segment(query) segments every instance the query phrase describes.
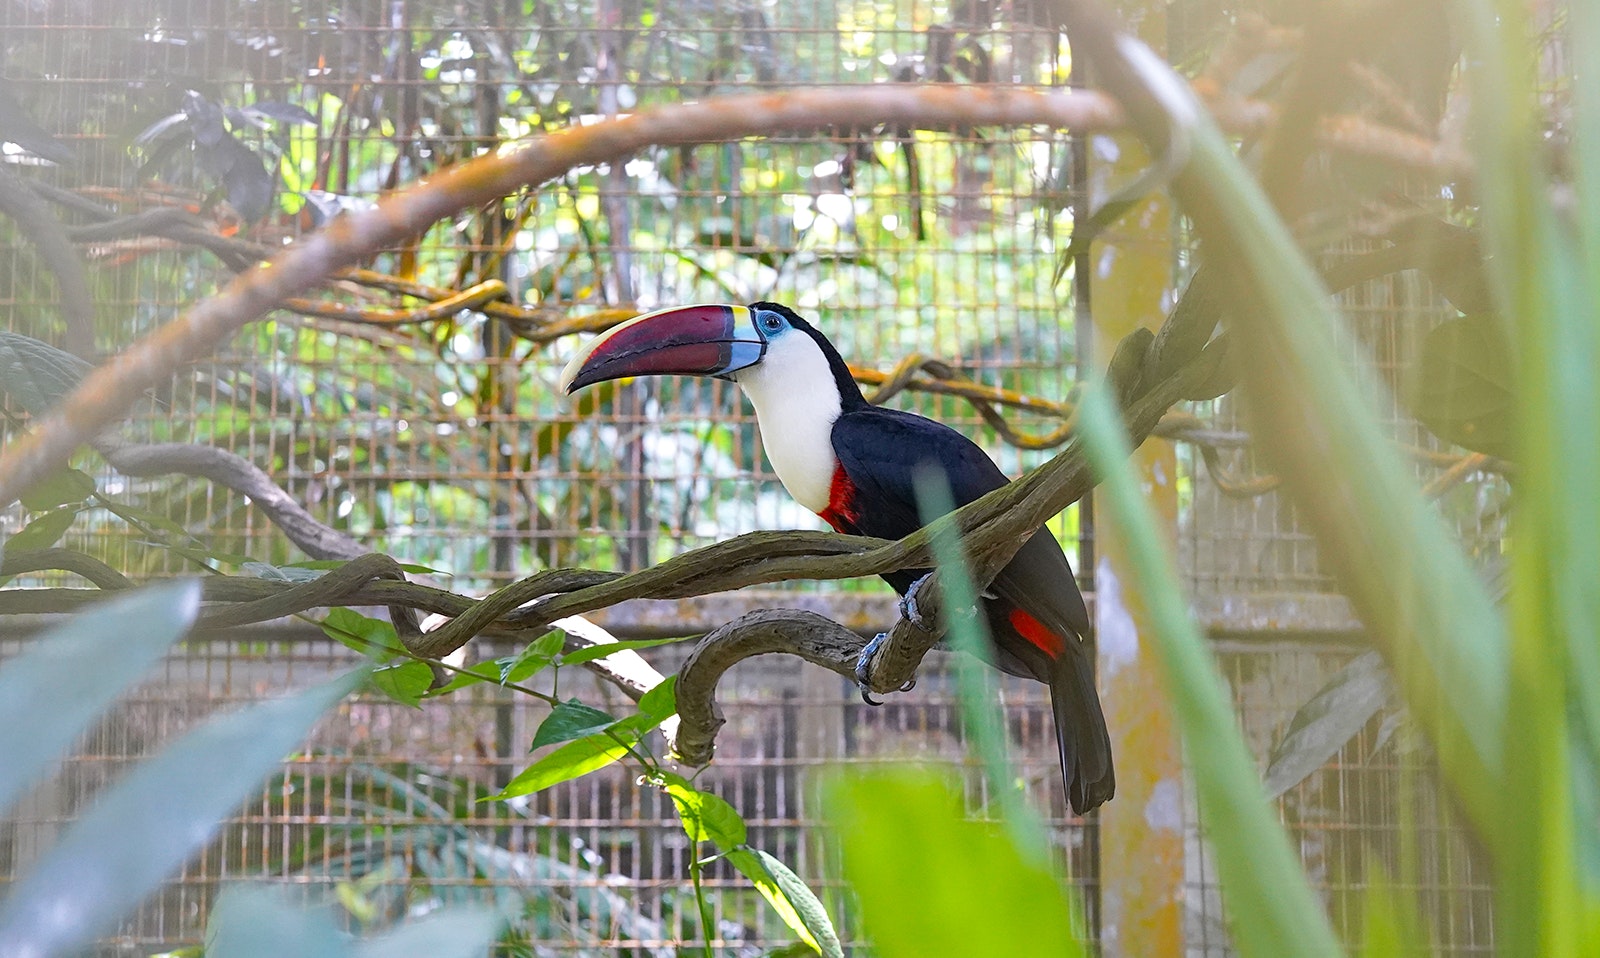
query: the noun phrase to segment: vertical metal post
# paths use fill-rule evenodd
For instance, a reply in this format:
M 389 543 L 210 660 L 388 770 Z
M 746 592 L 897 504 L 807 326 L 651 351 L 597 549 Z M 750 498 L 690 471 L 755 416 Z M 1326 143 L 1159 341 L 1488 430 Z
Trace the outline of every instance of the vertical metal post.
M 1101 944 L 1105 958 L 1176 958 L 1183 954 L 1184 808 L 1181 754 L 1177 731 L 1161 679 L 1145 640 L 1147 613 L 1141 596 L 1123 589 L 1126 548 L 1111 521 L 1101 521 L 1096 530 L 1098 538 L 1094 575 L 1100 686 L 1116 758 L 1117 795 L 1100 813 Z M 1169 199 L 1158 194 L 1137 205 L 1094 243 L 1081 281 L 1093 285 L 1093 352 L 1097 369 L 1104 369 L 1120 338 L 1139 326 L 1160 327 L 1173 277 L 1173 215 Z M 1148 166 L 1149 158 L 1131 135 L 1097 138 L 1087 150 L 1090 194 L 1100 200 Z M 1176 459 L 1171 443 L 1152 439 L 1134 455 L 1147 495 L 1175 544 L 1177 524 Z M 1138 32 L 1159 51 L 1165 47 L 1165 17 L 1148 12 Z

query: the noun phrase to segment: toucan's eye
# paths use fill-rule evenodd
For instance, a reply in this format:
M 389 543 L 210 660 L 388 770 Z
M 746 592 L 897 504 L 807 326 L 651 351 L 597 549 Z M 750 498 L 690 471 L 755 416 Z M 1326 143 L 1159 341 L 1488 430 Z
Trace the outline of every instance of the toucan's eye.
M 777 332 L 782 326 L 782 320 L 777 314 L 769 312 L 763 315 L 761 319 L 761 324 L 764 329 L 769 332 Z

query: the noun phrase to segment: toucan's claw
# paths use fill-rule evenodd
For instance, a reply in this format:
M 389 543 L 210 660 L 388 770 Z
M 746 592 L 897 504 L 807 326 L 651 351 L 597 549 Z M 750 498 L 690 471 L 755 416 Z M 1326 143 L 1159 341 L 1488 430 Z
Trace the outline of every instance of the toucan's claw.
M 919 628 L 923 628 L 923 620 L 917 605 L 917 595 L 921 587 L 933 573 L 929 572 L 913 581 L 901 599 L 899 604 L 901 616 Z
M 881 700 L 876 700 L 872 697 L 869 676 L 871 660 L 881 645 L 887 637 L 887 633 L 878 633 L 863 649 L 858 658 L 854 671 L 857 686 L 861 693 L 864 702 L 870 706 L 876 707 L 883 704 Z

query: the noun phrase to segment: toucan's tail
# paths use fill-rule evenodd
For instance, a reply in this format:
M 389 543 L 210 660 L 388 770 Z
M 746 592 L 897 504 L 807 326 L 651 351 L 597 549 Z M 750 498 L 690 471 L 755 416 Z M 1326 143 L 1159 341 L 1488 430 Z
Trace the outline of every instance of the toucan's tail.
M 1094 684 L 1093 673 L 1086 656 L 1077 656 L 1070 649 L 1051 664 L 1049 685 L 1063 776 L 1070 805 L 1075 813 L 1082 815 L 1110 799 L 1116 791 L 1111 746 L 1108 731 Z

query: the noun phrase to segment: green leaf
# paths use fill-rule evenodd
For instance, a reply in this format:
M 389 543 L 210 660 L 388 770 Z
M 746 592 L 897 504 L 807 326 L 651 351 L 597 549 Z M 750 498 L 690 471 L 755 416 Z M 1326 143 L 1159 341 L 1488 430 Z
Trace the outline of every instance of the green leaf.
M 365 655 L 371 655 L 381 651 L 392 656 L 405 652 L 392 624 L 384 620 L 366 616 L 347 608 L 331 608 L 320 624 L 325 634 L 352 649 Z
M 1501 321 L 1490 313 L 1443 322 L 1430 331 L 1423 340 L 1414 377 L 1412 406 L 1417 419 L 1441 438 L 1466 448 L 1500 457 L 1511 457 L 1516 440 L 1513 355 Z
M 14 552 L 42 550 L 54 547 L 73 523 L 80 511 L 77 507 L 67 507 L 44 513 L 36 517 L 7 541 L 7 549 Z
M 539 748 L 584 737 L 613 725 L 617 720 L 607 713 L 583 704 L 575 698 L 556 705 L 538 728 L 528 750 L 532 751 Z
M 660 725 L 676 709 L 673 694 L 674 677 L 669 677 L 645 694 L 639 702 L 640 713 L 617 721 L 605 730 L 565 744 L 544 756 L 519 774 L 499 793 L 489 798 L 499 800 L 532 793 L 607 766 L 622 756 L 647 733 Z
M 290 697 L 265 702 L 206 723 L 131 771 L 76 823 L 29 873 L 13 884 L 0 912 L 0 937 L 11 953 L 45 956 L 68 952 L 108 932 L 120 915 L 136 905 L 209 840 L 217 825 L 300 743 L 320 716 L 349 692 L 361 674 L 354 673 Z
M 0 669 L 0 764 L 6 771 L 0 778 L 0 814 L 5 811 L 33 781 L 63 757 L 77 738 L 120 692 L 136 682 L 192 624 L 199 608 L 200 587 L 196 581 L 183 580 L 133 592 L 98 605 L 44 631 Z
M 520 683 L 550 665 L 563 648 L 566 634 L 558 629 L 544 635 L 530 643 L 515 657 L 509 660 L 501 659 L 500 684 Z
M 20 499 L 24 507 L 32 512 L 38 512 L 65 504 L 82 502 L 94 493 L 97 487 L 94 479 L 80 470 L 68 467 L 59 470 L 30 488 Z
M 1010 958 L 1081 956 L 1084 950 L 1072 923 L 1073 905 L 1048 865 L 1035 854 L 1025 854 L 1000 828 L 963 819 L 954 799 L 962 792 L 946 778 L 907 768 L 834 777 L 824 790 L 824 810 L 840 837 L 845 874 L 859 896 L 863 923 L 881 958 L 925 958 L 932 955 L 1006 956 Z
M 664 720 L 676 712 L 675 690 L 676 676 L 668 676 L 643 694 L 637 704 L 640 713 L 652 716 L 659 721 Z
M 626 640 L 589 646 L 562 654 L 560 660 L 562 665 L 577 665 L 604 658 L 622 651 L 644 649 L 684 641 L 683 637 Z
M 374 667 L 369 677 L 370 686 L 395 702 L 417 708 L 433 683 L 433 671 L 428 663 L 416 660 L 406 660 Z
M 1320 768 L 1365 727 L 1369 720 L 1393 698 L 1394 693 L 1389 674 L 1377 652 L 1369 651 L 1353 660 L 1340 670 L 1308 701 L 1297 710 L 1282 738 L 1272 752 L 1263 780 L 1268 797 L 1275 798 L 1296 785 Z
M 295 904 L 280 888 L 240 886 L 223 891 L 208 921 L 205 953 L 216 958 L 408 958 L 479 958 L 489 952 L 504 921 L 491 910 L 484 908 L 451 907 L 408 922 L 379 937 L 358 941 L 339 928 L 332 907 Z
M 730 863 L 749 879 L 788 927 L 798 935 L 806 945 L 826 958 L 843 958 L 843 949 L 836 931 L 821 902 L 801 879 L 777 858 L 759 849 L 741 848 L 729 852 L 726 856 Z
M 695 842 L 710 841 L 715 843 L 721 851 L 728 852 L 747 841 L 747 827 L 742 817 L 730 804 L 718 796 L 698 790 L 684 784 L 672 782 L 665 787 L 679 814 L 682 825 L 688 837 Z

